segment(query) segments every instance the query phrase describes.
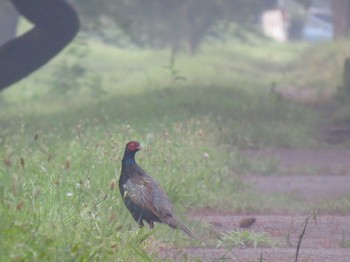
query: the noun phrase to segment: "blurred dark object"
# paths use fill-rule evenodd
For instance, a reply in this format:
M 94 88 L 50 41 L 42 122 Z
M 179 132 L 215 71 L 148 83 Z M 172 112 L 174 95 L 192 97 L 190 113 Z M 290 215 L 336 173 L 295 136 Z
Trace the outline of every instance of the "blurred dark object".
M 349 95 L 350 93 L 350 57 L 347 57 L 345 60 L 344 64 L 343 75 L 343 87 Z
M 254 223 L 255 225 L 256 219 L 253 217 L 249 218 L 244 218 L 240 220 L 239 225 L 240 228 L 250 228 Z
M 343 71 L 343 75 L 342 84 L 337 87 L 337 99 L 339 102 L 348 104 L 349 103 L 350 95 L 350 57 L 346 57 L 344 61 Z
M 305 16 L 300 14 L 301 15 L 295 15 L 290 18 L 290 26 L 288 32 L 288 36 L 289 40 L 298 40 L 302 39 L 303 31 L 305 24 L 306 17 Z
M 45 64 L 65 47 L 76 35 L 79 29 L 79 20 L 77 14 L 70 4 L 62 0 L 10 0 L 20 14 L 34 24 L 33 28 L 24 34 L 11 40 L 0 46 L 0 91 L 25 77 Z

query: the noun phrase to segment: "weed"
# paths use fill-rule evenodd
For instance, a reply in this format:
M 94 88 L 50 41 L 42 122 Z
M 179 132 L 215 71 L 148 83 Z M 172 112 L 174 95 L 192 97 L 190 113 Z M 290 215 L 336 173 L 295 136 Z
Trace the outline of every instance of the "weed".
M 344 230 L 342 232 L 342 237 L 340 245 L 342 248 L 349 248 L 350 246 L 350 240 L 348 239 L 346 239 L 346 234 Z
M 259 262 L 263 262 L 264 261 L 263 257 L 263 253 L 262 252 L 260 253 Z
M 252 233 L 251 231 L 245 230 L 235 230 L 227 233 L 223 233 L 223 235 L 219 241 L 219 242 L 216 247 L 254 247 L 254 248 L 259 247 L 271 247 L 276 245 L 273 240 L 272 240 L 264 233 Z
M 313 214 L 312 214 L 307 217 L 306 218 L 303 224 L 303 229 L 299 237 L 297 246 L 296 251 L 295 262 L 299 261 L 298 260 L 299 251 L 301 246 L 302 241 L 304 237 L 308 224 L 311 219 L 315 221 L 316 224 L 317 216 L 317 211 L 314 211 Z

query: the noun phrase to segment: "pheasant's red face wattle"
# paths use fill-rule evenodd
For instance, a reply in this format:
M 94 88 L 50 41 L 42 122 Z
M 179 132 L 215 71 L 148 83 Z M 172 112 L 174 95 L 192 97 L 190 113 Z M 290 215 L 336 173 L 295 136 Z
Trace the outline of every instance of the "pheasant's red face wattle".
M 130 151 L 137 151 L 141 149 L 140 143 L 136 141 L 133 141 L 129 142 L 127 146 Z

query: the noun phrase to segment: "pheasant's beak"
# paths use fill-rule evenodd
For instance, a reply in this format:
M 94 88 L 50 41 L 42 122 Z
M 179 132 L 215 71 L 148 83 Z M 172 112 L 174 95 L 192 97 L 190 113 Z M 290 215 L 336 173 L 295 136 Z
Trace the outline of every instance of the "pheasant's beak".
M 136 147 L 137 150 L 141 150 L 142 149 L 141 145 L 139 145 Z

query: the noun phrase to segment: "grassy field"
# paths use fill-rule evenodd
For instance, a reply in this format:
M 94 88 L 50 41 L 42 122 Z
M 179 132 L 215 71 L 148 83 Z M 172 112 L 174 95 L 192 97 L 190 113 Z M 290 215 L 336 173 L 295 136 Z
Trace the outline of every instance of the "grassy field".
M 240 175 L 250 168 L 249 160 L 243 158 L 237 153 L 239 148 L 293 147 L 321 147 L 313 137 L 313 132 L 319 122 L 320 115 L 311 108 L 292 103 L 270 91 L 272 82 L 289 85 L 297 82 L 310 86 L 325 88 L 335 82 L 334 75 L 308 75 L 314 70 L 308 67 L 320 59 L 328 69 L 335 63 L 341 68 L 339 61 L 325 59 L 338 50 L 331 45 L 318 46 L 328 54 L 318 58 L 318 51 L 304 44 L 282 45 L 264 42 L 249 45 L 239 44 L 213 44 L 204 46 L 198 54 L 192 57 L 181 52 L 172 64 L 167 50 L 122 50 L 93 41 L 77 40 L 74 44 L 41 70 L 0 94 L 0 157 L 2 161 L 0 165 L 0 261 L 152 261 L 152 251 L 160 243 L 183 245 L 189 241 L 183 234 L 161 226 L 152 231 L 139 229 L 122 203 L 116 184 L 118 180 L 125 143 L 130 140 L 142 141 L 144 149 L 137 156 L 138 163 L 158 180 L 172 200 L 180 217 L 199 233 L 202 229 L 200 225 L 186 220 L 184 213 L 187 208 L 206 207 L 244 211 L 259 207 L 260 203 L 248 193 L 239 193 L 248 187 L 241 182 Z

